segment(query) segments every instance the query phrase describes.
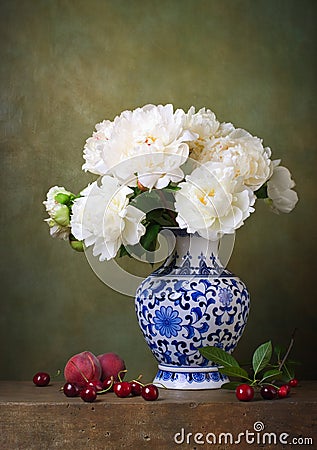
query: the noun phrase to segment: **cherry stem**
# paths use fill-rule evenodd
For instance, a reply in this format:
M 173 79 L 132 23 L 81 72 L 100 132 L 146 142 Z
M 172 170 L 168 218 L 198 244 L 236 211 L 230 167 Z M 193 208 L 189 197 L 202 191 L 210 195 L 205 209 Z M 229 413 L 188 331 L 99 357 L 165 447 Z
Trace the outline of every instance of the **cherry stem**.
M 132 382 L 134 382 L 142 386 L 143 388 L 145 385 L 139 381 L 140 375 L 137 379 L 133 379 Z
M 108 388 L 100 391 L 97 391 L 98 396 L 99 394 L 103 394 L 107 392 L 113 387 L 114 383 L 114 378 L 112 375 L 110 378 L 111 380 L 111 384 L 107 387 Z
M 143 374 L 141 374 L 137 377 L 138 378 L 132 381 L 136 381 L 140 380 L 143 376 Z
M 282 360 L 279 365 L 278 370 L 280 371 L 283 366 L 285 363 L 293 346 L 295 338 L 295 334 L 297 329 L 295 328 L 292 334 L 290 342 L 287 350 Z
M 259 386 L 260 387 L 268 385 L 273 387 L 278 390 L 279 388 L 280 387 L 272 383 L 268 382 L 266 383 L 260 383 Z
M 59 376 L 61 373 L 61 371 L 62 370 L 58 369 L 55 375 L 54 375 L 50 378 L 55 378 Z
M 88 352 L 87 356 L 89 360 L 91 365 L 93 377 L 95 375 L 96 367 L 90 355 L 89 354 Z
M 122 382 L 121 374 L 123 373 L 127 373 L 127 369 L 125 369 L 120 371 L 119 371 L 117 375 L 120 382 Z

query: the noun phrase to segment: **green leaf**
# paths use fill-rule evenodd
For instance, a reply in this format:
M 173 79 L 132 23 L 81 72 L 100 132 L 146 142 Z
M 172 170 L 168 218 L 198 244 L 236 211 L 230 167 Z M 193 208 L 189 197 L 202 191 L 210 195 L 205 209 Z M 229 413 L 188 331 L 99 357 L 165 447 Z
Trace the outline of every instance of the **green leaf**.
M 255 190 L 255 194 L 258 199 L 264 199 L 268 198 L 267 185 L 266 183 L 260 187 L 256 192 Z
M 130 258 L 131 256 L 123 244 L 120 246 L 119 253 L 119 257 L 122 257 L 128 255 Z
M 271 369 L 273 370 L 266 371 L 263 375 L 262 379 L 261 379 L 260 383 L 263 383 L 264 381 L 268 381 L 267 382 L 276 378 L 278 378 L 282 375 L 282 371 L 275 369 Z
M 279 360 L 280 356 L 282 349 L 280 345 L 275 345 L 274 348 L 274 353 L 277 357 Z
M 158 224 L 162 226 L 175 226 L 175 220 L 163 209 L 157 209 L 149 212 L 146 216 L 148 221 L 152 222 L 156 222 Z
M 173 191 L 177 191 L 181 189 L 179 186 L 175 185 L 174 185 L 170 183 L 166 188 L 163 188 L 164 191 L 169 191 L 167 190 Z
M 250 380 L 248 373 L 243 369 L 241 367 L 231 366 L 226 366 L 218 368 L 219 372 L 226 375 L 245 379 Z
M 233 381 L 235 382 L 230 382 L 226 383 L 221 386 L 222 389 L 233 390 L 234 390 L 242 383 L 235 381 L 237 382 Z
M 211 346 L 207 346 L 199 349 L 199 352 L 207 359 L 212 361 L 217 364 L 222 364 L 220 365 L 239 367 L 239 364 L 234 357 L 229 354 L 220 348 Z
M 293 368 L 286 364 L 284 364 L 282 368 L 282 372 L 285 377 L 286 380 L 287 378 L 287 381 L 291 380 L 291 379 L 295 378 L 295 372 Z
M 254 372 L 254 376 L 264 368 L 266 367 L 270 360 L 272 355 L 272 345 L 271 341 L 269 341 L 259 346 L 255 351 L 253 355 L 252 364 Z
M 161 228 L 159 224 L 148 225 L 145 235 L 142 236 L 140 242 L 144 249 L 150 251 L 154 251 L 155 249 L 157 236 Z
M 153 210 L 158 209 L 163 207 L 162 202 L 158 193 L 154 190 L 150 191 L 152 192 L 142 192 L 135 197 L 131 199 L 131 204 L 136 207 L 142 211 L 146 213 Z

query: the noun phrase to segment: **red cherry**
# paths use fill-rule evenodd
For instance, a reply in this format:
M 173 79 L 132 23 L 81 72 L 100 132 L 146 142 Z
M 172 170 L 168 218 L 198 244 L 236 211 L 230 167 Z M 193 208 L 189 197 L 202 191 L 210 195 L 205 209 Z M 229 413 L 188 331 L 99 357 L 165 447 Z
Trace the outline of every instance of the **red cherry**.
M 261 388 L 260 393 L 263 399 L 271 400 L 277 397 L 277 390 L 274 386 L 268 385 L 263 385 Z
M 130 382 L 131 388 L 131 394 L 134 396 L 140 396 L 142 393 L 142 386 L 139 382 L 135 381 L 131 381 L 133 382 Z
M 290 380 L 288 384 L 290 387 L 297 387 L 299 382 L 298 379 L 294 378 Z
M 50 381 L 50 375 L 47 373 L 43 372 L 39 372 L 35 374 L 33 378 L 33 382 L 36 386 L 43 387 L 48 385 Z
M 89 386 L 90 387 L 83 388 L 80 392 L 80 396 L 84 402 L 94 402 L 97 396 L 96 390 L 93 387 Z
M 75 397 L 79 395 L 79 389 L 77 385 L 72 383 L 66 382 L 63 388 L 63 390 L 64 394 L 68 397 Z
M 121 382 L 116 382 L 113 389 L 115 393 L 118 397 L 124 398 L 129 396 L 131 393 L 132 388 L 129 382 L 125 382 L 123 381 Z
M 290 390 L 289 386 L 285 385 L 282 385 L 278 390 L 278 396 L 279 398 L 283 398 L 287 397 L 290 391 Z
M 150 384 L 142 387 L 142 392 L 141 394 L 144 399 L 148 401 L 153 401 L 157 399 L 159 395 L 159 393 L 158 389 L 155 385 L 151 384 Z
M 86 386 L 86 387 L 90 387 L 94 388 L 97 392 L 103 390 L 103 386 L 101 382 L 102 381 L 94 380 L 93 381 L 89 381 Z
M 284 387 L 285 385 L 288 395 L 291 391 L 291 386 L 290 388 L 289 384 L 285 384 Z
M 108 388 L 108 392 L 114 391 L 113 390 L 114 384 L 114 380 L 113 376 L 112 376 L 105 378 L 105 379 L 102 383 L 102 390 L 107 390 Z
M 236 387 L 236 396 L 238 400 L 243 401 L 250 401 L 253 399 L 254 395 L 254 388 L 246 384 L 242 384 Z

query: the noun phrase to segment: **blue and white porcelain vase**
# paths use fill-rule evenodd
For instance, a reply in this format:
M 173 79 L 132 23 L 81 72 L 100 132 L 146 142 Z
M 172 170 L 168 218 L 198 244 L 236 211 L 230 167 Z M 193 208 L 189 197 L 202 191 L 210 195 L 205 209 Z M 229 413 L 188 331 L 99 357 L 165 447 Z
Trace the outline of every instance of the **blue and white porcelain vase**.
M 176 238 L 176 244 L 173 252 L 163 265 L 144 280 L 138 288 L 135 301 L 137 318 L 147 344 L 158 362 L 158 371 L 153 383 L 171 389 L 214 389 L 229 381 L 227 377 L 219 373 L 217 365 L 203 357 L 198 349 L 204 346 L 217 346 L 230 353 L 234 350 L 245 328 L 249 311 L 249 295 L 246 287 L 240 279 L 222 267 L 218 258 L 219 242 L 208 241 L 197 235 L 189 235 L 183 230 L 176 228 L 172 230 Z

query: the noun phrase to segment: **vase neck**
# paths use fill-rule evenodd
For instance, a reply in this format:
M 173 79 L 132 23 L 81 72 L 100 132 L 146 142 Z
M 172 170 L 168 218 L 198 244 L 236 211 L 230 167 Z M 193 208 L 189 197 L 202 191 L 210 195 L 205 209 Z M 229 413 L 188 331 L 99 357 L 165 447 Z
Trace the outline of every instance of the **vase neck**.
M 212 241 L 205 239 L 197 234 L 188 234 L 184 235 L 180 235 L 176 236 L 176 243 L 174 251 L 174 257 L 176 257 L 177 265 L 181 266 L 183 261 L 187 259 L 191 260 L 191 265 L 198 266 L 202 259 L 209 262 L 216 259 L 219 263 L 218 258 L 219 240 L 215 241 Z
M 174 250 L 161 268 L 155 272 L 159 275 L 196 275 L 217 276 L 225 272 L 218 257 L 218 253 L 220 242 L 220 240 L 212 241 L 206 239 L 196 234 L 189 234 L 181 230 L 177 229 L 172 231 L 176 239 Z

